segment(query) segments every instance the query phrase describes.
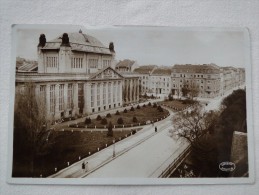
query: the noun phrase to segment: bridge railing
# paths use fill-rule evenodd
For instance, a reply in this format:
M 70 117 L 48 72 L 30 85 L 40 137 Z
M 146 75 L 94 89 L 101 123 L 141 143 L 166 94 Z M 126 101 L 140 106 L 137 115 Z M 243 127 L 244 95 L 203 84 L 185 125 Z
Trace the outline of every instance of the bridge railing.
M 190 153 L 191 149 L 191 145 L 188 146 L 188 147 L 184 149 L 184 150 L 178 157 L 174 159 L 172 163 L 170 163 L 170 164 L 159 176 L 159 178 L 165 177 L 169 176 L 172 172 L 176 170 L 176 169 L 183 161 Z

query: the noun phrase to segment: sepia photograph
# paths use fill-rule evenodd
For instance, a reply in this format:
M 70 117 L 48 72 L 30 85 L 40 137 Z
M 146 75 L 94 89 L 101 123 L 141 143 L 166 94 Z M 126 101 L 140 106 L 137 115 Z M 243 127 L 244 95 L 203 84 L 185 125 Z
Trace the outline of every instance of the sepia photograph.
M 193 28 L 142 26 L 114 26 L 102 27 L 67 25 L 12 25 L 12 57 L 14 69 L 13 104 L 10 116 L 12 120 L 9 137 L 9 183 L 62 183 L 66 177 L 65 183 L 78 184 L 164 184 L 251 183 L 254 179 L 253 123 L 251 79 L 250 44 L 248 30 L 244 28 Z

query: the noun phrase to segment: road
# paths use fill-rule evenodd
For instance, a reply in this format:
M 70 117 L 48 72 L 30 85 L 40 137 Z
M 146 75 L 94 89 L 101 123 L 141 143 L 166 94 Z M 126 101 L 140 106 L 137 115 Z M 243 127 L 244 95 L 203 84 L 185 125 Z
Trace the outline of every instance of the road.
M 169 119 L 162 124 L 155 136 L 153 136 L 127 152 L 97 170 L 86 176 L 88 178 L 110 177 L 108 178 L 117 177 L 138 177 L 142 178 L 153 177 L 157 177 L 161 174 L 164 169 L 164 166 L 162 166 L 169 158 L 173 159 L 177 158 L 188 145 L 188 143 L 183 140 L 174 140 L 170 135 L 169 131 L 172 127 L 172 123 Z

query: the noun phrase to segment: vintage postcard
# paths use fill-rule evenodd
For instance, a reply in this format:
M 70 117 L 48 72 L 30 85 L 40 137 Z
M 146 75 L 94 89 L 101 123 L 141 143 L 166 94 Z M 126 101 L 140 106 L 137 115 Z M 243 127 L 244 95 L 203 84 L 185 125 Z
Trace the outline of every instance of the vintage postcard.
M 12 93 L 10 97 L 9 162 L 7 179 L 9 183 L 34 184 L 71 184 L 112 185 L 127 184 L 131 185 L 178 184 L 223 184 L 252 183 L 254 179 L 254 162 L 250 50 L 250 43 L 248 30 L 244 28 L 184 28 L 135 26 L 83 27 L 71 25 L 13 25 L 12 55 L 13 67 Z

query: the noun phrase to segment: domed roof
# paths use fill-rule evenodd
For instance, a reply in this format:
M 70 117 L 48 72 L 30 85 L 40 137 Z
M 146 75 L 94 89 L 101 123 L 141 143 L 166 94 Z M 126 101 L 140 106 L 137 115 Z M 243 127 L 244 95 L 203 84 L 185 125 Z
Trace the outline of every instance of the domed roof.
M 72 50 L 89 52 L 96 53 L 98 53 L 111 54 L 111 53 L 108 47 L 106 47 L 97 39 L 89 35 L 84 34 L 80 32 L 78 33 L 67 33 L 69 38 L 69 42 Z M 59 49 L 62 42 L 62 36 L 64 35 L 60 35 L 60 36 L 52 40 L 47 42 L 46 45 L 41 49 Z

